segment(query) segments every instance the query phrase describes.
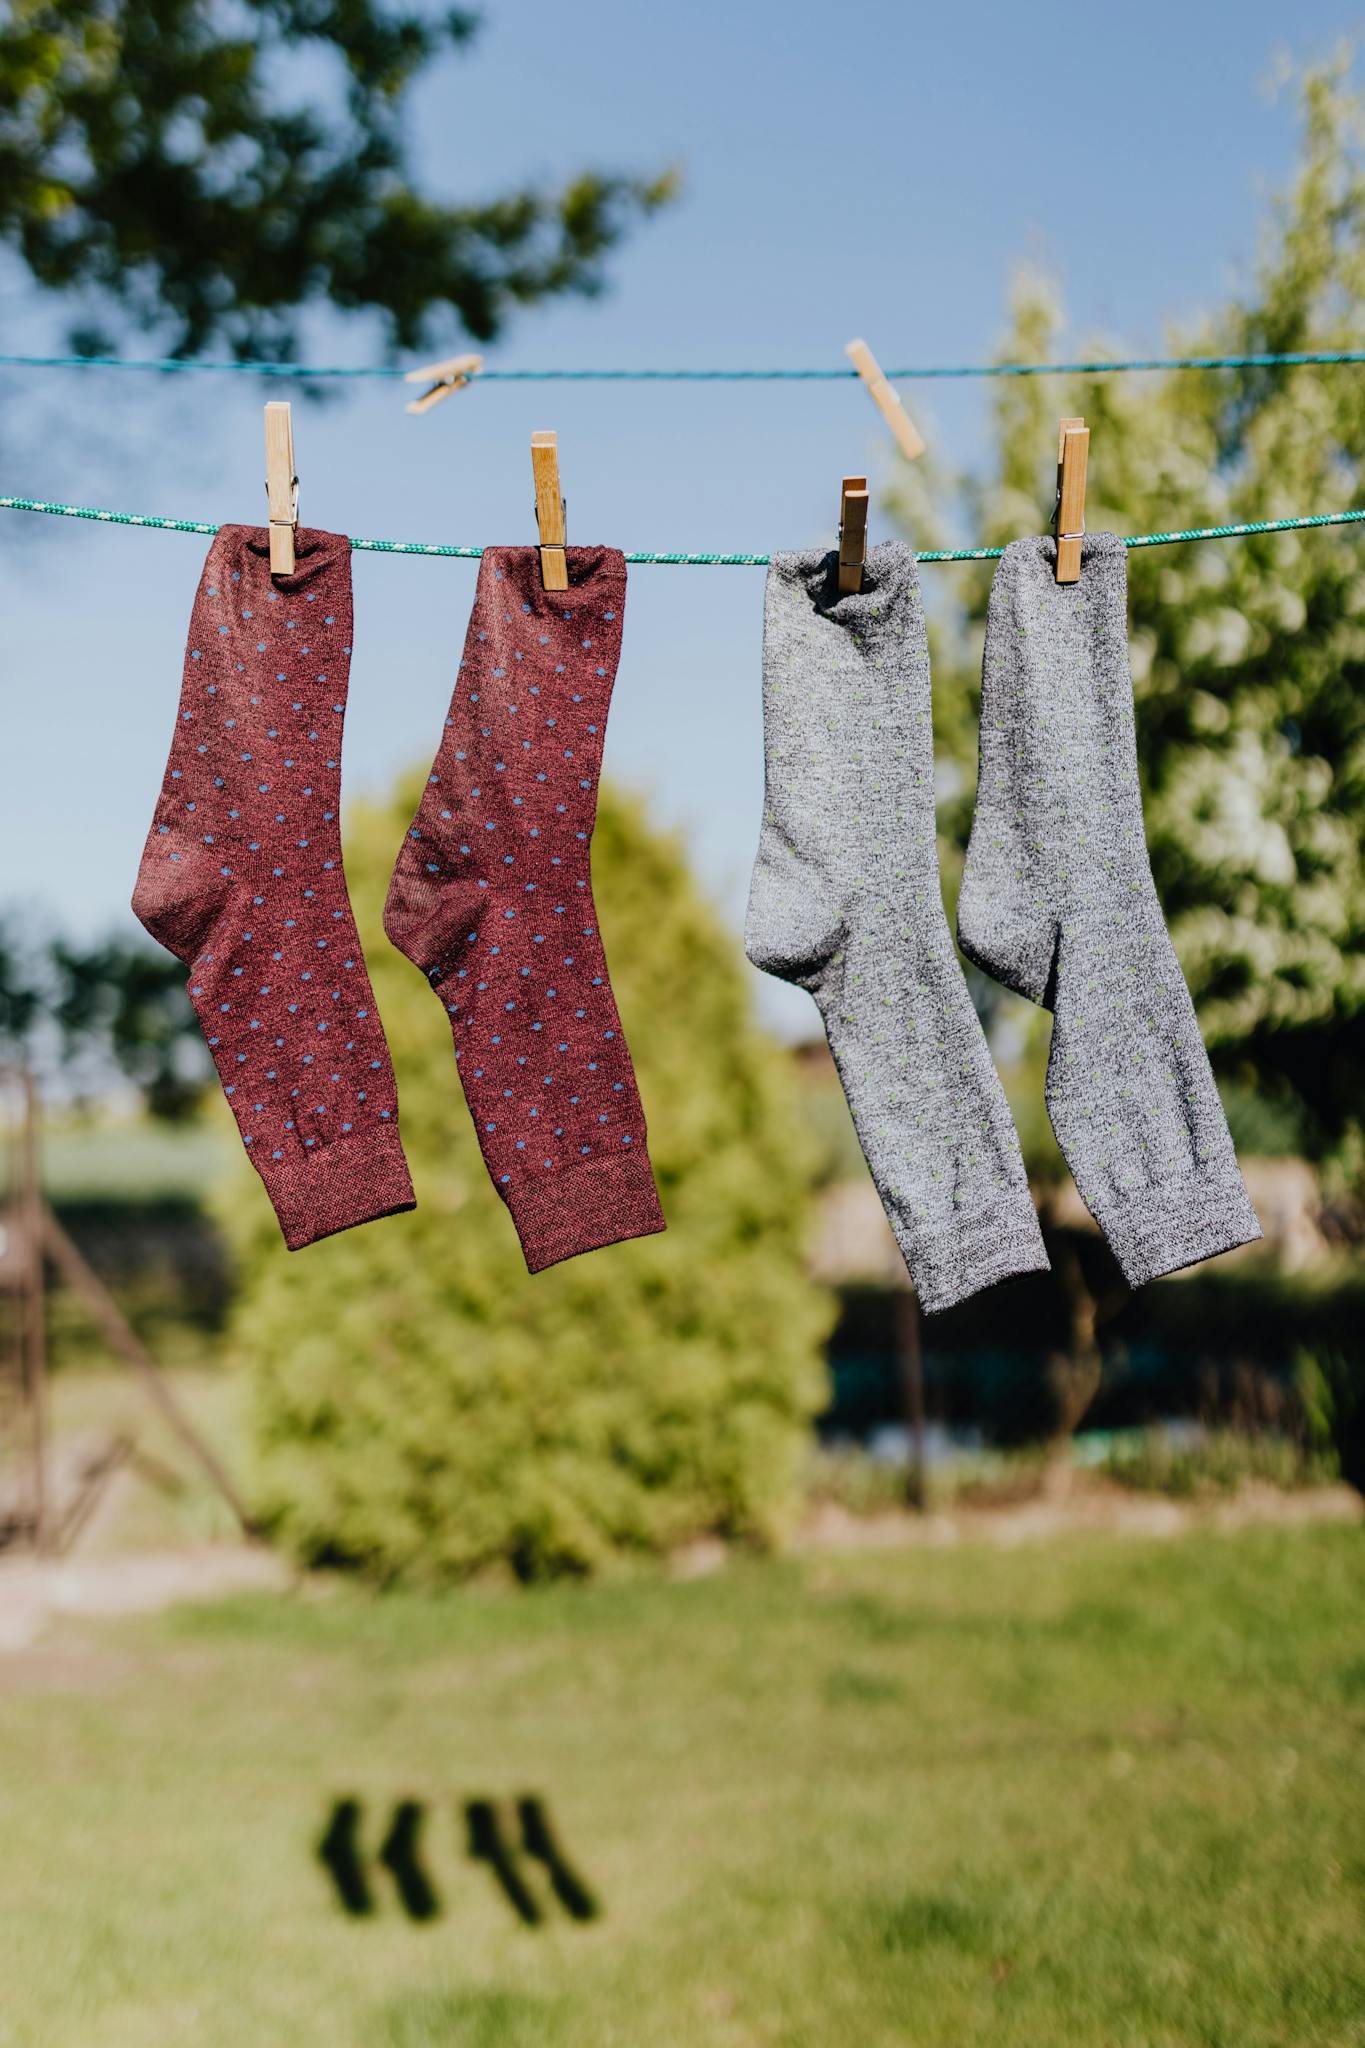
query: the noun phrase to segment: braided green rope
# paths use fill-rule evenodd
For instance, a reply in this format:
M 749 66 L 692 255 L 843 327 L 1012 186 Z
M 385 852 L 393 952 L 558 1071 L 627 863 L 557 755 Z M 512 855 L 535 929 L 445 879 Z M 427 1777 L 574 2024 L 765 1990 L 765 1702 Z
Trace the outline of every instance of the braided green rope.
M 69 505 L 14 496 L 0 497 L 0 508 L 35 512 L 120 525 L 143 527 L 150 529 L 187 532 L 210 536 L 219 530 L 218 523 L 198 522 Z
M 1173 543 L 1242 537 L 1365 522 L 1365 509 L 1326 514 L 1227 524 L 1125 537 L 1124 546 L 1133 549 Z M 217 524 L 69 505 L 15 496 L 0 496 L 0 508 L 148 529 L 211 536 L 219 530 Z M 664 551 L 628 551 L 624 559 L 632 565 L 671 566 L 767 566 L 771 554 Z M 485 550 L 478 546 L 352 538 L 349 545 L 356 551 L 478 560 Z M 922 563 L 985 561 L 1001 558 L 1004 547 L 925 550 L 916 557 Z
M 1063 375 L 1094 375 L 1122 372 L 1365 364 L 1365 349 L 1053 362 L 923 366 L 892 369 L 884 373 L 895 381 Z M 305 365 L 285 362 L 0 353 L 0 367 L 21 369 L 66 368 L 128 370 L 176 374 L 188 372 L 233 373 L 304 381 L 402 378 L 408 373 L 394 365 Z M 809 368 L 683 368 L 661 369 L 597 368 L 487 369 L 476 372 L 470 382 L 693 382 L 812 381 L 857 379 L 859 373 L 852 367 Z

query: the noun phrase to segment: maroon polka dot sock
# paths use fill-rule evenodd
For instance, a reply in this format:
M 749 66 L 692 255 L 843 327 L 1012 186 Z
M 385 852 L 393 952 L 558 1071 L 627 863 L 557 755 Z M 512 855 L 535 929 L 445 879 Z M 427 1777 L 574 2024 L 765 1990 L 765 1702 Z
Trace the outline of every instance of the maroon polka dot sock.
M 590 1250 L 664 1229 L 633 1070 L 611 991 L 590 886 L 590 847 L 605 726 L 619 658 L 626 579 L 624 557 L 617 549 L 569 548 L 569 591 L 545 591 L 536 548 L 490 548 L 482 557 L 474 609 L 442 743 L 390 885 L 384 925 L 394 944 L 426 974 L 449 1012 L 462 1082 L 490 1176 L 509 1207 L 531 1272 Z
M 272 578 L 264 530 L 226 525 L 213 539 L 194 604 L 176 730 L 160 798 L 139 871 L 132 909 L 149 932 L 190 967 L 190 995 L 247 1149 L 265 1184 L 290 1250 L 415 1204 L 398 1130 L 395 1081 L 346 891 L 338 820 L 341 747 L 351 648 L 350 544 L 344 535 L 299 531 L 296 574 Z

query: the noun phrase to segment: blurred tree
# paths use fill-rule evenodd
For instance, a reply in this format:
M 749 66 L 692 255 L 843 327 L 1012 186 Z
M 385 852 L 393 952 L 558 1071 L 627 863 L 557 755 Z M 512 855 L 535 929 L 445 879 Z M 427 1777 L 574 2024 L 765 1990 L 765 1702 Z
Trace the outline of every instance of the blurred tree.
M 1235 1124 L 1311 1155 L 1339 1185 L 1365 1187 L 1365 581 L 1359 532 L 1329 529 L 1135 551 L 1129 558 L 1130 638 L 1147 832 L 1156 883 Z M 1359 369 L 1306 366 L 1088 377 L 1002 379 L 995 388 L 993 474 L 957 482 L 973 533 L 992 546 L 1051 525 L 1058 416 L 1082 412 L 1092 429 L 1087 523 L 1092 530 L 1155 531 L 1358 507 L 1365 498 L 1365 381 Z M 1342 59 L 1303 77 L 1301 159 L 1289 188 L 1273 205 L 1250 293 L 1171 339 L 1171 353 L 1211 355 L 1309 351 L 1353 346 L 1365 287 L 1365 109 Z M 1004 1063 L 1071 1333 L 1050 1363 L 1060 1439 L 1075 1429 L 1100 1383 L 1102 1326 L 1127 1297 L 1114 1264 L 1060 1227 L 1066 1172 L 1042 1106 L 1050 1017 L 972 976 Z M 974 805 L 981 649 L 993 564 L 963 568 L 937 621 L 935 715 L 944 873 L 955 891 Z M 1022 278 L 999 360 L 1045 361 L 1058 349 L 1060 301 L 1046 280 Z M 922 547 L 941 542 L 943 479 L 903 479 L 893 504 Z
M 85 1077 L 92 1089 L 108 1078 L 111 1066 L 138 1089 L 152 1114 L 172 1121 L 186 1118 L 199 1104 L 214 1072 L 187 994 L 184 967 L 175 957 L 143 941 L 117 935 L 83 948 L 60 939 L 51 944 L 52 1018 L 59 1033 L 67 1079 Z
M 22 1064 L 30 1063 L 32 1045 L 45 1010 L 44 991 L 33 952 L 16 922 L 0 919 L 0 1058 Z
M 634 218 L 663 204 L 675 189 L 671 175 L 642 179 L 586 170 L 555 192 L 523 187 L 475 204 L 452 204 L 424 195 L 408 168 L 410 88 L 444 51 L 468 48 L 479 17 L 466 9 L 395 8 L 382 0 L 242 0 L 230 11 L 209 0 L 14 0 L 0 25 L 0 231 L 41 287 L 125 311 L 142 327 L 166 332 L 174 353 L 190 356 L 216 340 L 244 358 L 293 357 L 299 311 L 313 303 L 382 315 L 394 345 L 410 348 L 458 323 L 473 338 L 492 340 L 516 306 L 601 288 L 604 259 Z M 110 347 L 103 332 L 86 326 L 72 341 L 87 353 Z
M 97 1095 L 119 1076 L 134 1085 L 154 1115 L 174 1120 L 187 1117 L 197 1106 L 214 1074 L 186 990 L 183 965 L 145 940 L 115 935 L 85 946 L 60 938 L 38 941 L 14 915 L 0 919 L 0 1056 L 28 1066 L 40 1075 L 59 1079 L 66 1095 Z
M 1138 551 L 1129 557 L 1131 645 L 1148 837 L 1157 885 L 1219 1078 L 1276 1103 L 1297 1122 L 1302 1148 L 1345 1178 L 1365 1175 L 1365 585 L 1359 532 L 1328 529 Z M 976 531 L 992 545 L 1049 525 L 1059 413 L 1083 412 L 1093 430 L 1087 525 L 1130 533 L 1360 506 L 1365 478 L 1365 381 L 1358 368 L 1284 367 L 1146 375 L 1010 379 L 997 386 L 994 476 L 966 489 Z M 1302 159 L 1289 190 L 1275 203 L 1251 293 L 1171 341 L 1177 354 L 1288 352 L 1349 346 L 1365 286 L 1365 111 L 1340 62 L 1304 78 Z M 958 610 L 941 625 L 936 740 L 951 783 L 942 814 L 947 870 L 958 866 L 972 815 L 981 643 L 992 565 L 959 572 Z M 1052 291 L 1034 278 L 1020 284 L 1001 359 L 1048 359 L 1061 320 Z M 1042 1056 L 1047 1032 L 1011 1003 L 999 1008 Z M 1046 1135 L 1029 1119 L 1036 1167 L 1060 1167 Z
M 604 790 L 592 862 L 612 977 L 636 1063 L 668 1231 L 527 1276 L 510 1220 L 489 1181 L 461 1094 L 447 1020 L 420 975 L 384 941 L 378 918 L 394 853 L 416 805 L 415 785 L 382 810 L 358 809 L 348 831 L 347 874 L 398 1075 L 403 1135 L 417 1187 L 418 1209 L 286 1257 L 257 1179 L 244 1162 L 226 1213 L 242 1276 L 234 1339 L 254 1372 L 261 1466 L 257 1504 L 302 1560 L 353 1565 L 380 1577 L 454 1578 L 500 1564 L 525 1577 L 593 1568 L 615 1553 L 659 1550 L 708 1532 L 763 1540 L 779 1528 L 797 1498 L 810 1418 L 825 1400 L 823 1342 L 831 1322 L 830 1300 L 808 1277 L 804 1256 L 817 1158 L 799 1119 L 792 1068 L 753 1023 L 737 944 L 695 892 L 678 846 L 649 829 L 638 806 Z

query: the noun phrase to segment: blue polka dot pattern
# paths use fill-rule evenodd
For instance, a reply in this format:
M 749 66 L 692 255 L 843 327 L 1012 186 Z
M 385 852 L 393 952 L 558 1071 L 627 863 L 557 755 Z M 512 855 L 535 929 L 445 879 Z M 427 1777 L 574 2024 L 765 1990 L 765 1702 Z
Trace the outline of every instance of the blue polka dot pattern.
M 466 1098 L 493 1183 L 509 1206 L 531 1272 L 586 1251 L 663 1229 L 634 1073 L 611 992 L 592 894 L 590 852 L 606 721 L 620 653 L 626 574 L 623 554 L 604 548 L 569 548 L 569 590 L 546 592 L 535 548 L 492 548 L 482 557 L 476 599 L 440 749 L 394 871 L 384 917 L 389 937 L 426 975 L 447 1009 Z
M 214 537 L 193 608 L 178 717 L 161 795 L 140 866 L 132 907 L 144 926 L 190 968 L 190 995 L 249 1155 L 265 1183 L 290 1249 L 413 1205 L 412 1187 L 398 1134 L 396 1084 L 345 888 L 339 824 L 341 749 L 351 650 L 350 546 L 346 536 L 300 531 L 295 575 L 272 579 L 264 531 L 228 525 Z

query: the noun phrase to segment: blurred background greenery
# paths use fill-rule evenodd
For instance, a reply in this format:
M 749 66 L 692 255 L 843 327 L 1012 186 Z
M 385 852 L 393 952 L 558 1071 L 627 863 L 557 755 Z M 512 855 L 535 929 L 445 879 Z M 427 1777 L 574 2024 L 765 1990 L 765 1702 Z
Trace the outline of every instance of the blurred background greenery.
M 376 916 L 409 790 L 349 818 L 349 869 L 399 1077 L 421 1206 L 411 1216 L 283 1261 L 266 1204 L 233 1147 L 174 962 L 136 940 L 35 939 L 16 912 L 0 930 L 0 1045 L 44 1070 L 65 1103 L 47 1145 L 52 1191 L 65 1220 L 163 1358 L 240 1368 L 258 1511 L 299 1558 L 439 1577 L 505 1564 L 521 1576 L 574 1570 L 707 1534 L 770 1542 L 800 1514 L 804 1487 L 893 1494 L 904 1399 L 899 1275 L 829 1062 L 818 1044 L 783 1048 L 752 1019 L 736 941 L 688 876 L 686 848 L 618 790 L 607 795 L 594 855 L 603 924 L 642 1076 L 670 1231 L 528 1282 L 501 1206 L 490 1201 L 435 1007 L 381 938 Z M 1177 1420 L 1214 1433 L 1220 1469 L 1238 1439 L 1273 1438 L 1273 1469 L 1364 1477 L 1365 1005 L 1365 600 L 1355 536 L 1330 529 L 1134 553 L 1130 566 L 1133 665 L 1152 865 L 1266 1232 L 1265 1246 L 1129 1297 L 1067 1178 L 1042 1106 L 1049 1017 L 970 974 L 1008 1084 L 1053 1258 L 1053 1272 L 940 1317 L 923 1333 L 925 1393 L 942 1484 L 972 1446 L 1064 1446 L 1076 1432 L 1133 1431 Z M 1365 400 L 1359 379 L 1292 367 L 1066 381 L 1105 446 L 1088 519 L 1124 532 L 1260 517 L 1277 505 L 1354 503 L 1365 463 Z M 1253 291 L 1174 338 L 1182 352 L 1232 355 L 1322 349 L 1365 292 L 1365 173 L 1358 147 L 1362 106 L 1342 65 L 1305 79 L 1300 167 L 1270 213 Z M 921 543 L 937 539 L 961 497 L 986 543 L 1047 523 L 1052 379 L 1000 382 L 989 475 L 902 466 L 888 510 Z M 944 867 L 950 906 L 972 809 L 980 642 L 990 578 L 986 564 L 935 590 L 935 697 Z M 1046 360 L 1060 316 L 1043 281 L 1022 278 L 1001 360 Z M 91 1368 L 99 1352 L 58 1304 L 57 1369 Z M 849 1486 L 850 1450 L 881 1445 L 892 1469 Z M 813 1425 L 841 1457 L 810 1460 Z M 1132 1478 L 1130 1438 L 1114 1452 Z

